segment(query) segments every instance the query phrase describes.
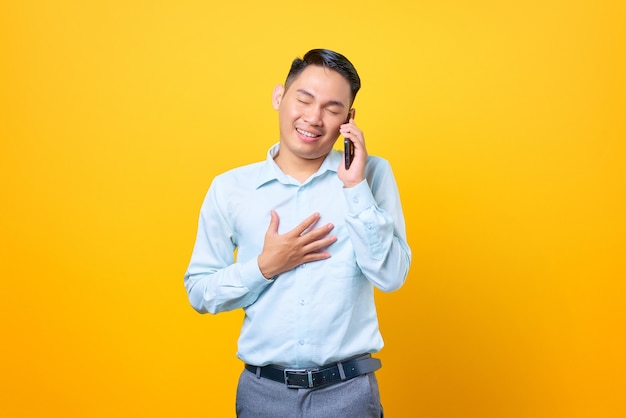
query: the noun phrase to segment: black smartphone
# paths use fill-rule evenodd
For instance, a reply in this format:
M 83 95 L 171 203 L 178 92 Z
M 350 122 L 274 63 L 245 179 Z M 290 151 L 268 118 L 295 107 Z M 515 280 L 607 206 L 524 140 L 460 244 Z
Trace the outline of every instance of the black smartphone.
M 354 145 L 352 141 L 346 138 L 344 138 L 344 156 L 345 170 L 349 169 L 350 166 L 354 157 Z M 346 121 L 347 124 L 352 116 L 353 118 L 353 110 L 351 110 Z
M 346 138 L 344 138 L 344 151 L 345 169 L 348 170 L 352 162 L 354 155 L 354 145 L 352 141 Z

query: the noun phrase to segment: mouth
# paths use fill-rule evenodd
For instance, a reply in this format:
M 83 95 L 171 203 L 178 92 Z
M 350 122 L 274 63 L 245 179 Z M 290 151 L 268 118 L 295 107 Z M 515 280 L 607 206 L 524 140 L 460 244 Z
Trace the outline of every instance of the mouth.
M 298 128 L 296 128 L 296 131 L 298 135 L 303 141 L 307 142 L 311 142 L 316 140 L 322 136 L 321 134 L 318 134 L 311 132 Z

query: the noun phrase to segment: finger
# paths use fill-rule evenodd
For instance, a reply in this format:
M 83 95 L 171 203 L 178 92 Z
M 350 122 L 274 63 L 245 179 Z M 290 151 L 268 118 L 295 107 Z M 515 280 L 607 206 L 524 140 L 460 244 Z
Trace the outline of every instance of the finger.
M 362 131 L 361 131 L 354 125 L 344 125 L 340 130 L 341 135 L 348 138 L 348 139 L 360 141 L 363 136 Z
M 337 241 L 337 236 L 329 236 L 315 241 L 308 244 L 303 247 L 305 254 L 317 253 L 324 249 L 328 247 Z
M 292 234 L 296 236 L 300 236 L 308 229 L 318 221 L 320 217 L 320 213 L 314 213 L 307 218 L 294 228 L 291 232 Z
M 321 251 L 319 252 L 313 252 L 308 254 L 303 257 L 302 262 L 302 263 L 306 263 L 316 261 L 323 260 L 331 257 L 331 256 L 330 252 L 326 251 Z
M 314 242 L 319 240 L 327 236 L 334 227 L 330 222 L 322 227 L 316 229 L 302 236 L 302 242 L 306 244 Z

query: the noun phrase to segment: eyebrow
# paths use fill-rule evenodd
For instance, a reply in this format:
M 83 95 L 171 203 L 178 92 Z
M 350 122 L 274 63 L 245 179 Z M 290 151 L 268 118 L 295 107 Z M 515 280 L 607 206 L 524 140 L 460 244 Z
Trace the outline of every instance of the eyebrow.
M 335 100 L 330 101 L 325 104 L 332 106 L 338 106 L 342 108 L 346 108 L 343 102 Z M 314 99 L 315 99 L 315 96 L 311 93 L 310 92 L 303 89 L 299 89 L 295 92 L 303 94 Z

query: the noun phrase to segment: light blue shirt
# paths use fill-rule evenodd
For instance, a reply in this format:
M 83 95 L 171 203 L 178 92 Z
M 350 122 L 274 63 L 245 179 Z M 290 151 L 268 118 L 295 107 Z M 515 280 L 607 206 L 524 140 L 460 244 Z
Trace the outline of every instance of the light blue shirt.
M 337 169 L 342 160 L 341 152 L 334 150 L 328 155 L 317 172 L 303 183 L 283 173 L 274 160 L 280 147 L 277 143 L 269 151 L 265 161 L 234 169 L 215 177 L 202 205 L 197 236 L 191 259 L 184 281 L 191 305 L 200 313 L 215 313 L 243 308 L 245 315 L 238 343 L 238 357 L 246 363 L 261 366 L 272 363 L 294 368 L 315 367 L 363 353 L 375 353 L 383 347 L 374 300 L 374 287 L 386 292 L 401 288 L 407 275 L 411 259 L 411 252 L 406 240 L 405 225 L 397 186 L 388 161 L 369 155 L 366 166 L 366 180 L 352 188 L 344 188 L 337 175 Z M 269 226 L 271 209 L 279 215 L 279 235 L 289 231 L 316 211 L 322 216 L 316 227 L 331 222 L 337 241 L 328 247 L 331 257 L 325 260 L 306 263 L 271 280 L 264 279 L 256 260 L 263 247 L 265 234 Z

